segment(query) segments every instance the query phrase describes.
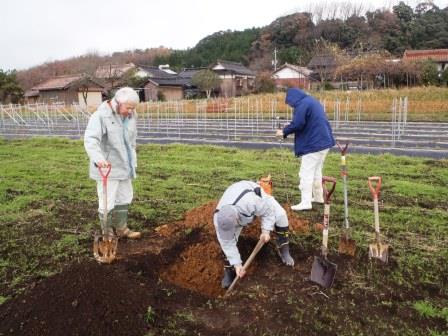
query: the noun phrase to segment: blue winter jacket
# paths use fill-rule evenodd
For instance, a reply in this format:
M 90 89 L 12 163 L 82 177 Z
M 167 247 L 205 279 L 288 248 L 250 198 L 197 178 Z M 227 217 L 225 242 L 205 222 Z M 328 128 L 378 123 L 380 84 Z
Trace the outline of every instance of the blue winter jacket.
M 294 108 L 293 120 L 283 130 L 284 139 L 293 132 L 295 136 L 295 144 L 294 148 L 296 157 L 311 153 L 317 152 L 335 146 L 335 141 L 332 132 L 332 130 L 322 106 L 318 100 L 299 89 L 295 88 L 291 88 L 287 91 L 285 103 Z

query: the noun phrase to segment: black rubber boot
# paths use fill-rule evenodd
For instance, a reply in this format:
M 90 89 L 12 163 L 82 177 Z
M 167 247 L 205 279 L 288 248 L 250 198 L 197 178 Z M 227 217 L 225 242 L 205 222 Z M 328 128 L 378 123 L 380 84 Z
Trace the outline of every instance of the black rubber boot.
M 281 227 L 275 226 L 275 231 L 277 235 L 277 247 L 279 255 L 283 263 L 288 266 L 294 266 L 294 260 L 290 254 L 289 247 L 289 232 L 288 227 Z
M 224 268 L 224 275 L 221 284 L 222 288 L 226 289 L 230 287 L 232 283 L 236 276 L 236 272 L 234 267 L 229 265 L 226 265 Z

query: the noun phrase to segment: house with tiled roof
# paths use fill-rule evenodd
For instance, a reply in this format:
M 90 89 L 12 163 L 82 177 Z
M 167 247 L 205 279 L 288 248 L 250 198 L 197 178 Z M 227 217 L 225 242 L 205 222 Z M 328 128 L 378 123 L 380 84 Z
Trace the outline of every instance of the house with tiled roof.
M 202 70 L 206 70 L 208 68 L 204 67 L 195 67 L 191 68 L 183 68 L 183 70 L 177 74 L 180 75 L 178 76 L 185 78 L 193 78 L 194 75 L 198 72 Z
M 151 66 L 141 65 L 137 65 L 137 70 L 135 75 L 139 77 L 158 78 L 172 77 L 177 75 L 177 73 L 168 67 L 170 66 L 168 65 Z
M 336 58 L 332 55 L 321 54 L 323 55 L 317 55 L 313 56 L 309 63 L 307 64 L 307 68 L 318 74 L 321 80 L 326 81 L 332 81 L 334 73 L 338 65 Z
M 104 89 L 103 85 L 89 76 L 84 74 L 78 74 L 74 75 L 67 75 L 54 77 L 40 83 L 29 90 L 28 97 L 37 97 L 36 101 L 47 103 L 60 102 L 64 102 L 67 104 L 79 104 L 84 107 L 87 106 L 98 106 L 102 101 L 102 96 Z
M 277 88 L 299 87 L 300 88 L 309 90 L 311 87 L 311 83 L 316 81 L 313 77 L 313 71 L 308 68 L 286 63 L 271 74 L 271 78 L 275 81 Z
M 191 82 L 191 78 L 187 78 L 174 75 L 175 76 L 156 77 L 148 78 L 148 80 L 144 87 L 144 91 L 145 101 L 168 100 L 179 100 L 184 99 L 185 95 L 190 91 L 194 89 L 194 87 Z
M 220 95 L 226 97 L 231 97 L 244 95 L 249 93 L 254 90 L 254 86 L 256 74 L 255 72 L 246 67 L 242 63 L 219 60 L 209 68 L 213 71 L 218 74 L 222 81 L 220 87 Z
M 403 57 L 403 60 L 412 61 L 423 61 L 430 60 L 436 63 L 439 72 L 441 72 L 448 68 L 448 49 L 431 49 L 427 50 L 405 50 Z

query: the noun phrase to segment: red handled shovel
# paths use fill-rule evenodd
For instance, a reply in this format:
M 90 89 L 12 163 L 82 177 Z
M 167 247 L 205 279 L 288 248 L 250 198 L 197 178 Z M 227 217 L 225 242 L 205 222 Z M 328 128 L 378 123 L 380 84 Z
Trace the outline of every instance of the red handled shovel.
M 344 232 L 341 236 L 339 241 L 339 245 L 338 252 L 344 254 L 354 256 L 356 249 L 356 242 L 350 238 L 350 229 L 348 217 L 348 203 L 347 180 L 347 176 L 346 153 L 348 148 L 349 142 L 343 148 L 338 142 L 337 144 L 341 153 L 341 175 L 343 179 L 344 203 Z
M 377 176 L 373 177 L 369 177 L 368 180 L 369 187 L 373 198 L 374 204 L 374 209 L 375 231 L 375 238 L 376 242 L 369 245 L 369 258 L 376 258 L 381 260 L 382 262 L 387 263 L 388 261 L 388 255 L 389 245 L 382 243 L 380 235 L 379 216 L 379 208 L 378 201 L 382 180 L 382 178 Z M 371 183 L 376 183 L 376 186 L 375 186 Z
M 111 263 L 115 259 L 116 255 L 118 242 L 118 238 L 111 231 L 101 234 L 95 233 L 94 238 L 93 251 L 94 257 L 98 262 L 103 263 Z M 111 169 L 111 165 L 105 167 L 98 167 L 98 169 L 102 179 L 103 193 L 103 229 L 112 229 L 108 227 L 107 192 L 107 182 Z

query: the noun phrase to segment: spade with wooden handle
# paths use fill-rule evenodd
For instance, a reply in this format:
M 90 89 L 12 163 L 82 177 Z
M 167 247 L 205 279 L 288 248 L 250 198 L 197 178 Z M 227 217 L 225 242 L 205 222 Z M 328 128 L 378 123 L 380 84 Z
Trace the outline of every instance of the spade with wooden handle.
M 375 238 L 376 242 L 369 245 L 369 258 L 376 258 L 381 260 L 382 262 L 387 263 L 388 261 L 388 255 L 389 245 L 382 243 L 380 235 L 379 216 L 379 210 L 378 201 L 380 189 L 381 188 L 382 178 L 377 176 L 369 177 L 368 180 L 369 187 L 373 198 L 374 204 L 374 209 L 375 231 Z M 376 183 L 376 186 L 375 186 L 371 183 Z
M 117 251 L 118 242 L 118 238 L 109 230 L 113 229 L 108 226 L 108 219 L 107 196 L 107 182 L 111 169 L 111 164 L 106 167 L 97 166 L 102 179 L 103 199 L 103 211 L 102 226 L 104 231 L 103 234 L 95 234 L 94 237 L 93 251 L 94 257 L 99 263 L 109 263 L 113 262 L 116 257 Z
M 343 148 L 338 142 L 337 144 L 341 153 L 341 175 L 343 179 L 344 203 L 344 233 L 340 236 L 339 245 L 339 253 L 354 256 L 356 249 L 356 244 L 355 240 L 351 239 L 350 234 L 350 228 L 348 216 L 348 202 L 347 179 L 347 175 L 346 154 L 349 144 L 348 142 Z
M 322 256 L 315 256 L 311 271 L 310 280 L 326 288 L 328 288 L 332 286 L 337 268 L 337 265 L 327 259 L 328 251 L 329 221 L 330 213 L 330 206 L 331 196 L 335 189 L 336 183 L 336 179 L 332 177 L 324 177 L 322 179 L 322 183 L 324 195 L 324 215 L 323 232 L 322 230 L 323 238 L 321 252 Z M 325 183 L 329 183 L 331 186 L 328 190 Z

